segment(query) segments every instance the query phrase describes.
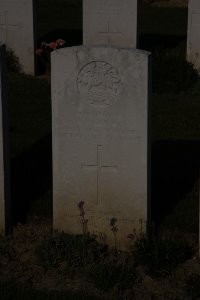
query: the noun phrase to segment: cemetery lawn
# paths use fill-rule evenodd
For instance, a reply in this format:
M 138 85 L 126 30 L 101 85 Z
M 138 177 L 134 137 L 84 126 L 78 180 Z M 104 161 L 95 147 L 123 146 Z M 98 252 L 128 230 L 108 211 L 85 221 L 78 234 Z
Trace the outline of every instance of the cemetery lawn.
M 152 99 L 152 137 L 153 141 L 164 140 L 186 140 L 190 141 L 194 140 L 199 141 L 200 139 L 200 123 L 198 122 L 200 109 L 200 103 L 199 99 L 200 91 L 200 80 L 198 79 L 187 91 L 174 94 L 170 92 L 165 94 L 153 94 Z
M 8 78 L 8 98 L 9 118 L 10 142 L 11 156 L 12 158 L 18 156 L 22 153 L 33 146 L 34 144 L 48 135 L 51 134 L 51 106 L 50 85 L 47 80 L 37 79 L 30 76 L 14 73 L 9 73 Z
M 66 272 L 65 264 L 61 264 L 57 267 L 45 267 L 34 252 L 38 245 L 50 239 L 52 232 L 52 211 L 51 128 L 51 89 L 48 80 L 9 72 L 8 77 L 9 125 L 13 193 L 13 203 L 20 213 L 19 207 L 23 207 L 28 223 L 15 227 L 13 235 L 5 239 L 0 239 L 0 288 L 1 300 L 17 299 L 70 299 L 74 300 L 79 299 L 117 299 L 116 295 L 120 293 L 121 300 L 124 295 L 129 299 L 133 299 L 133 294 L 129 294 L 131 289 L 116 286 L 105 292 L 96 286 L 78 272 L 74 278 Z M 153 167 L 158 165 L 158 174 L 157 179 L 163 176 L 165 166 L 171 163 L 171 154 L 175 163 L 180 155 L 185 153 L 187 160 L 183 154 L 183 163 L 173 166 L 166 175 L 164 187 L 154 179 L 155 190 L 161 189 L 157 199 L 158 203 L 170 200 L 177 204 L 161 221 L 163 232 L 173 232 L 175 228 L 190 244 L 195 245 L 198 227 L 198 176 L 195 168 L 199 166 L 194 159 L 191 164 L 192 168 L 188 171 L 185 166 L 195 156 L 191 150 L 195 149 L 195 153 L 199 150 L 200 132 L 199 112 L 200 108 L 200 80 L 184 60 L 186 43 L 187 15 L 187 8 L 162 8 L 141 6 L 140 23 L 140 41 L 143 49 L 152 51 L 153 55 L 153 92 L 151 102 L 151 119 L 152 145 L 158 147 L 154 155 Z M 163 299 L 179 300 L 198 299 L 200 277 L 199 260 L 190 257 L 181 263 L 165 278 L 157 278 L 146 271 L 147 266 L 142 265 L 135 271 L 138 275 L 134 279 L 134 296 L 138 299 L 148 299 L 149 295 L 158 300 Z M 82 12 L 79 0 L 57 0 L 55 5 L 55 0 L 36 0 L 38 10 L 37 33 L 40 40 L 55 29 L 80 30 L 82 25 Z M 186 168 L 185 172 L 189 174 L 185 184 L 180 180 L 180 175 L 183 171 L 181 165 Z M 103 281 L 104 277 L 97 272 L 96 281 L 100 286 Z M 172 180 L 175 173 L 178 174 L 171 191 L 168 178 Z M 111 282 L 115 282 L 115 269 L 111 269 Z M 195 173 L 189 185 L 190 172 Z M 98 270 L 106 270 L 97 264 Z M 54 253 L 46 250 L 42 254 Z M 120 262 L 124 260 L 122 256 L 118 256 Z M 95 264 L 92 269 L 95 275 Z M 162 148 L 163 156 L 159 153 Z M 58 8 L 62 3 L 62 10 Z
M 36 8 L 37 20 L 36 24 L 37 36 L 38 39 L 55 29 L 77 30 L 81 30 L 82 26 L 82 0 L 56 0 L 56 6 L 55 4 L 55 0 L 35 0 Z M 60 36 L 56 38 L 61 38 Z
M 108 249 L 103 242 L 97 243 L 93 236 L 73 236 L 62 233 L 52 233 L 52 226 L 49 219 L 34 217 L 27 225 L 18 224 L 15 228 L 12 235 L 0 239 L 0 288 L 1 300 L 26 300 L 42 299 L 53 300 L 118 300 L 125 299 L 130 300 L 135 299 L 146 300 L 151 298 L 157 300 L 163 299 L 180 300 L 198 299 L 189 297 L 199 294 L 198 286 L 200 277 L 199 258 L 194 258 L 195 252 L 194 244 L 189 243 L 188 237 L 177 236 L 175 232 L 173 237 L 164 237 L 158 240 L 154 236 L 150 241 L 143 235 L 137 237 L 135 249 L 130 246 L 131 253 L 116 251 L 112 248 Z

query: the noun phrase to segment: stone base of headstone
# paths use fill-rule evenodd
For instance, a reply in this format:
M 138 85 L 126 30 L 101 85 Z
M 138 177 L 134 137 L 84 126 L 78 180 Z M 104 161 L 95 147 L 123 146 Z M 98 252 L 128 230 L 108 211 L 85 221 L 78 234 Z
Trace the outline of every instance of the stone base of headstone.
M 140 50 L 130 49 L 72 47 L 58 50 L 52 53 L 52 80 L 53 154 L 53 215 L 54 229 L 61 230 L 74 234 L 81 234 L 86 229 L 92 234 L 105 236 L 109 245 L 114 246 L 115 229 L 118 249 L 127 249 L 130 245 L 130 240 L 126 237 L 136 231 L 141 231 L 141 223 L 144 231 L 147 218 L 147 145 L 148 109 L 149 53 Z M 78 205 L 81 201 L 85 202 L 82 210 Z M 114 225 L 111 224 L 114 217 Z

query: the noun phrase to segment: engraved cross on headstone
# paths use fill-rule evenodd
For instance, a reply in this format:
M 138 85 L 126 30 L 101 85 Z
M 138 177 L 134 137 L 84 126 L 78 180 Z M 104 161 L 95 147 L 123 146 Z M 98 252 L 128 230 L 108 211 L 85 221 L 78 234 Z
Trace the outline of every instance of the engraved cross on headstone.
M 80 168 L 93 169 L 96 171 L 96 177 L 97 195 L 97 204 L 100 204 L 101 202 L 101 175 L 102 171 L 106 169 L 108 170 L 112 170 L 116 171 L 118 167 L 119 166 L 107 165 L 106 165 L 102 163 L 102 156 L 101 158 L 102 150 L 103 146 L 101 145 L 97 145 L 97 152 L 96 163 L 94 164 L 82 164 Z
M 0 38 L 1 42 L 4 42 L 6 45 L 8 41 L 8 30 L 9 28 L 13 29 L 17 29 L 18 25 L 14 24 L 8 24 L 8 11 L 0 11 L 0 31 L 4 31 L 5 33 L 5 37 L 4 39 L 1 35 Z
M 84 46 L 88 47 L 97 46 L 101 46 L 123 48 L 137 48 L 137 10 L 138 0 L 83 0 L 83 42 Z
M 111 40 L 114 35 L 115 35 L 115 38 L 118 34 L 118 38 L 122 37 L 123 36 L 121 32 L 115 31 L 110 28 L 110 23 L 111 22 L 107 21 L 107 30 L 105 31 L 99 31 L 99 33 L 97 34 L 104 35 L 105 35 L 107 39 L 107 44 L 108 46 L 112 45 L 112 41 Z

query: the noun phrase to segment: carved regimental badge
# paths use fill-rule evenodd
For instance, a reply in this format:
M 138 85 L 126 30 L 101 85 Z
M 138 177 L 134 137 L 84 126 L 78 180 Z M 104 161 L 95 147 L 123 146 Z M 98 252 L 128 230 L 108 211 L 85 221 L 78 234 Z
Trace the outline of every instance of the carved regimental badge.
M 117 97 L 121 89 L 122 83 L 121 77 L 117 71 L 113 66 L 106 62 L 102 61 L 92 61 L 82 67 L 78 74 L 77 81 L 78 89 L 81 94 L 84 95 L 85 101 L 92 105 L 100 107 L 106 107 L 113 104 L 117 101 Z

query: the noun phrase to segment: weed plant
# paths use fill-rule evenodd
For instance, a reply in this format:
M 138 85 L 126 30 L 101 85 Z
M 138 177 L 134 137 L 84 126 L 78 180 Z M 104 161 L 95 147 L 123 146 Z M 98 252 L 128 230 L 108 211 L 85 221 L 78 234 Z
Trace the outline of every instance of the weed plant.
M 147 273 L 152 276 L 157 277 L 164 277 L 170 275 L 178 265 L 178 264 L 183 263 L 187 259 L 191 258 L 193 251 L 192 247 L 188 245 L 188 243 L 182 240 L 177 240 L 170 238 L 159 238 L 155 236 L 151 238 L 146 238 L 148 237 L 143 234 L 137 238 L 134 248 L 133 253 L 135 259 L 138 264 L 145 266 Z
M 8 72 L 8 107 L 9 121 L 10 137 L 9 135 L 10 143 L 10 151 L 12 159 L 24 153 L 46 137 L 51 134 L 51 95 L 50 86 L 47 80 L 40 80 L 31 76 Z M 45 154 L 47 156 L 51 153 L 51 149 Z
M 34 299 L 41 300 L 74 300 L 101 300 L 102 298 L 93 295 L 91 296 L 85 293 L 78 293 L 66 291 L 67 292 L 60 292 L 51 290 L 35 289 L 28 285 L 20 284 L 18 283 L 14 280 L 7 281 L 3 280 L 5 281 L 0 281 L 0 299 L 3 300 L 36 300 Z
M 46 269 L 51 268 L 58 268 L 60 264 L 65 264 L 65 271 L 68 272 L 73 273 L 88 264 L 93 263 L 99 259 L 106 251 L 106 246 L 97 243 L 94 237 L 89 235 L 72 235 L 63 232 L 59 233 L 56 233 L 55 236 L 45 241 L 37 248 L 36 252 L 38 256 L 41 265 L 45 267 Z
M 9 239 L 6 237 L 0 237 L 0 255 L 2 255 L 6 254 L 6 253 L 8 249 L 7 248 L 9 245 Z
M 184 290 L 185 288 L 185 292 L 189 299 L 194 299 L 192 300 L 199 299 L 200 299 L 200 275 L 198 274 L 191 274 L 186 280 Z
M 19 62 L 19 58 L 17 57 L 12 49 L 8 48 L 7 48 L 6 52 L 6 56 L 7 68 L 9 72 L 20 73 L 22 71 L 21 66 Z
M 102 290 L 107 291 L 111 289 L 116 288 L 120 291 L 130 288 L 138 279 L 138 276 L 134 265 L 132 261 L 127 261 L 121 262 L 121 261 L 117 259 L 112 259 L 114 260 L 105 260 L 93 265 L 87 270 L 87 276 L 90 281 L 99 289 Z
M 192 239 L 192 235 L 198 236 L 198 229 L 199 215 L 198 211 L 199 193 L 199 180 L 196 180 L 192 189 L 182 197 L 181 201 L 177 201 L 177 203 L 173 210 L 173 213 L 165 217 L 165 218 L 162 223 L 162 227 L 169 230 L 174 232 L 174 228 L 180 232 L 184 232 L 191 236 Z
M 197 72 L 190 63 L 186 61 L 185 57 L 186 57 L 185 51 L 181 48 L 175 48 L 177 49 L 160 50 L 162 51 L 157 50 L 153 56 L 153 80 L 152 84 L 154 93 L 162 93 L 160 94 L 167 93 L 176 94 L 187 91 L 198 79 L 198 74 Z

